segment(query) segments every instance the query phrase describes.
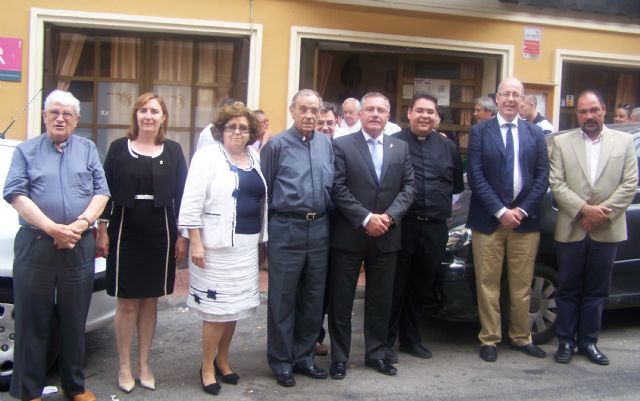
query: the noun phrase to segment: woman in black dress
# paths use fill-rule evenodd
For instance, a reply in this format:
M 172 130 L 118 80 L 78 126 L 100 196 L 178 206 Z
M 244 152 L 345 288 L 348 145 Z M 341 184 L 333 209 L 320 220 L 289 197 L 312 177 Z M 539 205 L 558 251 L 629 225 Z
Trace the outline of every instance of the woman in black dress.
M 147 93 L 140 96 L 135 103 L 132 118 L 132 125 L 126 137 L 118 139 L 111 144 L 103 166 L 112 196 L 100 221 L 97 240 L 98 253 L 107 258 L 107 293 L 117 297 L 115 327 L 119 357 L 118 387 L 127 393 L 134 389 L 135 381 L 133 377 L 130 354 L 134 330 L 138 330 L 138 371 L 140 386 L 151 390 L 155 389 L 155 380 L 149 364 L 149 355 L 157 320 L 157 298 L 173 292 L 176 261 L 184 258 L 187 250 L 187 240 L 178 234 L 176 224 L 187 172 L 185 160 L 179 144 L 165 138 L 168 121 L 167 108 L 163 98 L 153 93 Z

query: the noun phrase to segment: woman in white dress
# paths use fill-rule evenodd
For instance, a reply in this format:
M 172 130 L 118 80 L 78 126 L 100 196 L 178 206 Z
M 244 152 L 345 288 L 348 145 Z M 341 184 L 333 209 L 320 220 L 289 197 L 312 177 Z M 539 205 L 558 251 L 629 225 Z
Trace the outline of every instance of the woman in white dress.
M 256 139 L 259 127 L 256 117 L 243 103 L 238 102 L 221 108 L 213 124 L 212 133 L 215 142 L 198 150 L 193 157 L 186 182 L 179 219 L 179 227 L 188 230 L 190 239 L 190 287 L 187 305 L 203 319 L 202 338 L 203 358 L 200 376 L 203 390 L 210 394 L 218 394 L 221 388 L 215 377 L 221 377 L 224 383 L 237 384 L 239 376 L 230 369 L 228 352 L 237 320 L 248 316 L 253 313 L 260 303 L 258 281 L 258 263 L 263 254 L 263 245 L 267 238 L 267 222 L 266 183 L 260 170 L 259 155 L 249 145 Z

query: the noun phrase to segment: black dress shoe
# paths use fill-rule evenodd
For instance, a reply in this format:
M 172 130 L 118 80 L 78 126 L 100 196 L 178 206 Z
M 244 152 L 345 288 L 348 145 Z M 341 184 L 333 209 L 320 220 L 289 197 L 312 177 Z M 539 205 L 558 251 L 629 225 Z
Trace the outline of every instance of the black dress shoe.
M 583 347 L 578 347 L 578 353 L 586 355 L 587 357 L 592 363 L 600 365 L 609 365 L 609 360 L 604 354 L 600 352 L 595 343 L 587 345 Z
M 574 350 L 573 345 L 562 341 L 559 345 L 555 355 L 554 360 L 559 363 L 567 364 L 571 361 Z
M 546 352 L 536 345 L 532 343 L 530 343 L 525 345 L 520 346 L 513 344 L 511 346 L 512 349 L 522 351 L 520 352 L 526 353 L 525 354 L 533 357 L 542 358 L 546 357 Z
M 202 366 L 201 366 L 199 374 L 203 391 L 209 394 L 216 395 L 218 395 L 220 391 L 221 387 L 219 383 L 213 383 L 206 385 L 205 386 L 204 381 L 202 377 Z
M 283 386 L 284 387 L 292 387 L 296 385 L 295 379 L 291 371 L 284 371 L 286 372 L 282 372 L 276 373 L 276 379 L 279 385 Z
M 378 360 L 366 360 L 365 365 L 372 368 L 377 370 L 380 373 L 387 375 L 397 375 L 397 370 L 394 366 L 387 362 L 383 358 Z
M 407 353 L 416 357 L 423 358 L 427 359 L 432 357 L 432 353 L 425 347 L 418 343 L 409 345 L 401 344 L 399 346 L 399 351 Z
M 215 375 L 221 378 L 223 382 L 228 384 L 237 385 L 237 384 L 239 380 L 239 375 L 234 372 L 224 375 L 217 365 L 217 359 L 214 359 L 214 365 Z
M 346 375 L 346 366 L 345 362 L 332 362 L 330 369 L 330 374 L 332 378 L 338 380 L 343 379 Z
M 398 358 L 396 353 L 390 348 L 386 348 L 385 350 L 384 359 L 388 364 L 397 364 L 398 362 Z
M 482 359 L 487 362 L 495 362 L 497 359 L 497 351 L 496 346 L 486 345 L 481 345 L 480 348 L 479 354 L 481 358 Z
M 295 374 L 296 373 L 300 373 L 305 375 L 313 379 L 325 379 L 329 376 L 326 371 L 316 365 L 314 365 L 310 367 L 302 367 L 294 366 L 293 370 Z

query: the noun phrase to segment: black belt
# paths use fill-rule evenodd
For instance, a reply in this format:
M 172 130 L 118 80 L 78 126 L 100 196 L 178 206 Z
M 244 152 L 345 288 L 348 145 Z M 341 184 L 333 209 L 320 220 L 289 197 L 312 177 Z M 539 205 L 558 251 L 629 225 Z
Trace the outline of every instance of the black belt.
M 436 218 L 424 215 L 416 214 L 407 214 L 408 219 L 409 218 L 414 219 L 420 222 L 432 224 L 437 224 L 444 223 L 446 220 Z
M 21 228 L 34 234 L 40 237 L 46 238 L 52 240 L 53 240 L 53 237 L 52 237 L 42 230 L 32 226 L 22 225 L 21 224 Z M 85 236 L 87 234 L 91 233 L 92 231 L 91 229 L 87 229 L 81 233 L 81 237 Z
M 322 217 L 327 213 L 323 211 L 321 212 L 274 212 L 277 214 L 286 217 L 304 220 L 307 221 L 313 221 Z

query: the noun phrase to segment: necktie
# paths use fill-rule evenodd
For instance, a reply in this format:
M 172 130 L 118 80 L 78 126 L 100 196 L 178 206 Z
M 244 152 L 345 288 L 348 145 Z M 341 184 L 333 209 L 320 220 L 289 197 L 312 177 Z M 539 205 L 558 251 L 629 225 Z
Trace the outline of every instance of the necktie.
M 513 183 L 514 169 L 514 147 L 513 136 L 511 128 L 514 125 L 508 122 L 507 127 L 508 127 L 506 135 L 505 152 L 505 159 L 502 178 L 503 186 L 503 200 L 506 204 L 510 204 L 513 199 L 513 189 L 514 181 Z
M 378 139 L 370 138 L 372 139 L 368 139 L 368 141 L 373 163 L 378 180 L 379 181 L 380 180 L 381 172 L 381 159 L 378 154 L 378 151 L 377 146 L 379 142 Z

